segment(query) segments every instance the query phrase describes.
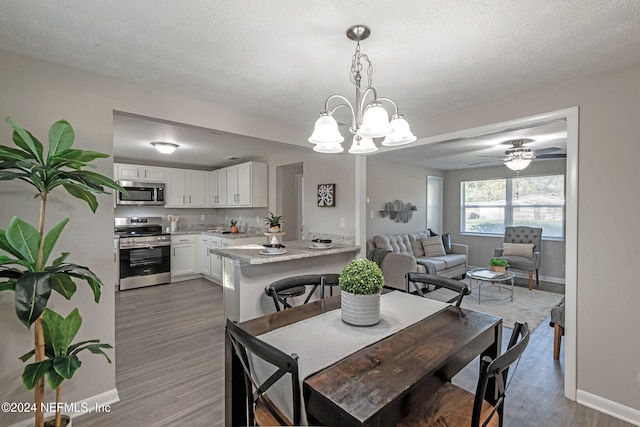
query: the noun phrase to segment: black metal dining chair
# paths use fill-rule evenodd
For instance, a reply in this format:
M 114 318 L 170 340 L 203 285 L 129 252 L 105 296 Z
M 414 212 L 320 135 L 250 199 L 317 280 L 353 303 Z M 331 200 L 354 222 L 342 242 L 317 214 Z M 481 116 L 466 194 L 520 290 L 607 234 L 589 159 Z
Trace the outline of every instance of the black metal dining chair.
M 528 345 L 530 332 L 527 323 L 516 322 L 509 343 L 507 352 L 493 359 L 486 355 L 480 362 L 480 374 L 475 394 L 469 392 L 448 382 L 438 389 L 429 399 L 408 415 L 399 423 L 396 427 L 430 427 L 443 426 L 498 427 L 502 425 L 501 415 L 507 388 L 510 382 L 508 378 L 509 367 L 518 360 Z M 497 394 L 492 404 L 484 399 L 489 380 L 494 380 Z
M 469 285 L 454 279 L 424 273 L 410 272 L 405 274 L 405 290 L 407 293 L 412 292 L 410 288 L 413 286 L 417 294 L 426 298 L 429 291 L 429 285 L 433 285 L 435 289 L 440 288 L 445 288 L 459 293 L 458 295 L 446 302 L 451 303 L 456 302 L 456 307 L 460 307 L 463 297 L 470 294 L 471 292 Z
M 232 344 L 234 352 L 242 367 L 244 375 L 244 383 L 246 402 L 246 408 L 247 425 L 274 426 L 291 426 L 300 425 L 301 415 L 301 399 L 297 360 L 298 356 L 294 353 L 289 355 L 250 334 L 238 326 L 237 322 L 227 319 L 225 331 Z M 291 377 L 291 397 L 293 404 L 293 420 L 289 420 L 282 412 L 268 397 L 267 393 L 270 387 L 276 383 L 288 373 Z M 264 381 L 260 381 L 255 374 L 250 361 L 251 356 L 259 358 L 276 368 L 275 372 Z
M 329 287 L 329 295 L 333 297 L 333 287 L 339 286 L 339 280 L 340 274 L 330 273 L 332 274 L 322 274 L 322 284 L 320 288 L 320 297 L 322 300 L 325 296 L 325 287 Z
M 276 281 L 265 287 L 265 294 L 272 298 L 276 311 L 280 311 L 284 309 L 292 308 L 292 306 L 287 300 L 291 298 L 304 295 L 307 291 L 307 286 L 313 286 L 303 303 L 306 304 L 311 298 L 318 287 L 322 286 L 322 275 L 300 275 L 281 279 Z

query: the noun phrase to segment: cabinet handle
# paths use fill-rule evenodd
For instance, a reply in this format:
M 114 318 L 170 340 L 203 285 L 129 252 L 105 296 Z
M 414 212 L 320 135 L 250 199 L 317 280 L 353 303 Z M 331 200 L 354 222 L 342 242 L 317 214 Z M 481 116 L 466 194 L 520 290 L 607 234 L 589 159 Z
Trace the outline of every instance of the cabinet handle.
M 189 195 L 189 204 L 193 203 L 192 202 L 191 195 Z
M 175 258 L 176 254 L 176 248 L 174 248 L 173 255 Z
M 146 168 L 144 172 L 144 177 L 147 178 L 147 173 Z
M 183 194 L 182 198 L 182 202 L 184 205 L 185 201 L 185 197 Z

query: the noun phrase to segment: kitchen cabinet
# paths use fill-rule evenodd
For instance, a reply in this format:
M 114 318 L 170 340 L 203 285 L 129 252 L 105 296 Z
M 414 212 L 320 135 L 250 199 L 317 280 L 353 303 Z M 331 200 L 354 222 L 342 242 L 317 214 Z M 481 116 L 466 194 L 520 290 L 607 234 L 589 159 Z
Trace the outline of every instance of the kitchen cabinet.
M 201 262 L 201 266 L 200 270 L 204 277 L 218 284 L 222 284 L 223 280 L 223 264 L 224 258 L 220 255 L 209 253 L 210 249 L 223 248 L 223 247 L 252 244 L 264 244 L 266 240 L 264 236 L 255 237 L 245 237 L 227 238 L 217 235 L 201 234 L 200 246 L 201 254 L 200 258 Z
M 166 184 L 165 207 L 205 207 L 205 180 L 207 173 L 203 171 L 199 171 L 178 169 L 165 169 L 165 180 Z
M 202 235 L 200 243 L 200 270 L 203 275 L 207 276 L 211 276 L 211 263 L 210 259 L 212 255 L 209 251 L 211 244 L 211 237 L 207 235 Z
M 209 172 L 209 205 L 213 207 L 219 207 L 227 205 L 227 169 L 221 169 Z
M 226 204 L 219 204 L 222 206 L 267 207 L 268 197 L 268 181 L 267 183 L 268 172 L 267 163 L 249 162 L 244 164 L 228 167 L 220 171 L 226 171 Z M 220 173 L 218 176 L 218 185 L 220 188 Z M 224 200 L 221 196 L 219 200 Z
M 171 272 L 172 282 L 174 278 L 189 278 L 189 276 L 200 274 L 197 244 L 200 236 L 193 234 L 195 235 L 176 235 L 171 237 Z
M 159 167 L 154 167 L 137 165 L 123 164 L 115 164 L 115 172 L 116 180 L 149 182 L 164 182 L 164 169 Z

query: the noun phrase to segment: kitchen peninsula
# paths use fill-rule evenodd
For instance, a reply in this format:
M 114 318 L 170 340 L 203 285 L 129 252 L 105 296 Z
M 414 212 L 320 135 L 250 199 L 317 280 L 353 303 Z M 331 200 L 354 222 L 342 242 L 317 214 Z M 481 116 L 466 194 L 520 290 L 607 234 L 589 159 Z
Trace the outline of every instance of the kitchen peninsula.
M 285 253 L 264 255 L 264 246 L 252 244 L 210 249 L 210 253 L 223 257 L 223 279 L 225 316 L 241 322 L 274 312 L 275 308 L 271 299 L 264 293 L 264 289 L 268 284 L 285 277 L 307 274 L 317 274 L 340 273 L 350 260 L 355 258 L 360 249 L 360 245 L 336 244 L 326 249 L 311 249 L 309 240 L 285 241 Z M 319 298 L 319 288 L 314 295 L 314 299 Z M 298 299 L 305 300 L 306 294 Z M 297 301 L 293 298 L 294 306 Z

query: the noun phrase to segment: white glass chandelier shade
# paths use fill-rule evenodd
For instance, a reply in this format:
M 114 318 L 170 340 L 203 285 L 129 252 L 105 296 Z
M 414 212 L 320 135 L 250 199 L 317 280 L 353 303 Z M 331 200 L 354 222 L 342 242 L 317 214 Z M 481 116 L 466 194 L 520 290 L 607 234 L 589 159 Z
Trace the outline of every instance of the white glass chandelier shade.
M 355 102 L 351 102 L 344 96 L 337 94 L 329 96 L 325 102 L 325 107 L 314 127 L 314 131 L 308 141 L 315 144 L 314 151 L 328 153 L 336 153 L 344 151 L 340 144 L 344 141 L 333 115 L 338 108 L 348 108 L 351 113 L 351 121 L 350 132 L 356 136 L 348 153 L 364 154 L 379 150 L 372 138 L 385 138 L 382 144 L 389 146 L 401 145 L 413 142 L 417 139 L 411 132 L 409 125 L 398 111 L 397 103 L 388 98 L 379 97 L 372 83 L 373 75 L 373 65 L 368 56 L 360 51 L 360 41 L 365 40 L 370 34 L 370 29 L 364 25 L 356 25 L 347 29 L 346 36 L 357 43 L 355 53 L 352 58 L 350 74 L 350 79 L 356 90 Z M 384 107 L 391 104 L 393 114 L 389 122 L 389 112 Z M 335 105 L 337 99 L 339 104 Z
M 371 138 L 383 137 L 388 135 L 393 132 L 393 128 L 390 126 L 388 113 L 382 106 L 381 102 L 373 102 L 366 110 L 363 117 L 362 123 L 358 129 L 357 134 L 362 137 Z
M 352 154 L 365 154 L 374 152 L 379 150 L 374 143 L 373 139 L 360 137 L 359 135 L 354 136 L 352 145 L 348 152 Z
M 174 152 L 179 146 L 180 145 L 172 143 L 164 142 L 152 142 L 151 145 L 159 152 L 163 154 L 170 154 Z
M 316 144 L 339 144 L 344 141 L 344 137 L 340 133 L 337 122 L 328 111 L 324 111 L 316 121 L 312 135 L 308 139 L 309 142 Z
M 408 122 L 404 119 L 402 115 L 393 115 L 390 124 L 393 130 L 391 134 L 387 135 L 385 139 L 383 140 L 382 145 L 387 146 L 396 146 L 408 144 L 412 142 L 416 141 L 417 137 L 411 132 Z
M 506 162 L 505 165 L 510 169 L 517 172 L 522 170 L 526 168 L 531 162 L 531 159 L 525 159 L 516 157 L 516 158 Z

